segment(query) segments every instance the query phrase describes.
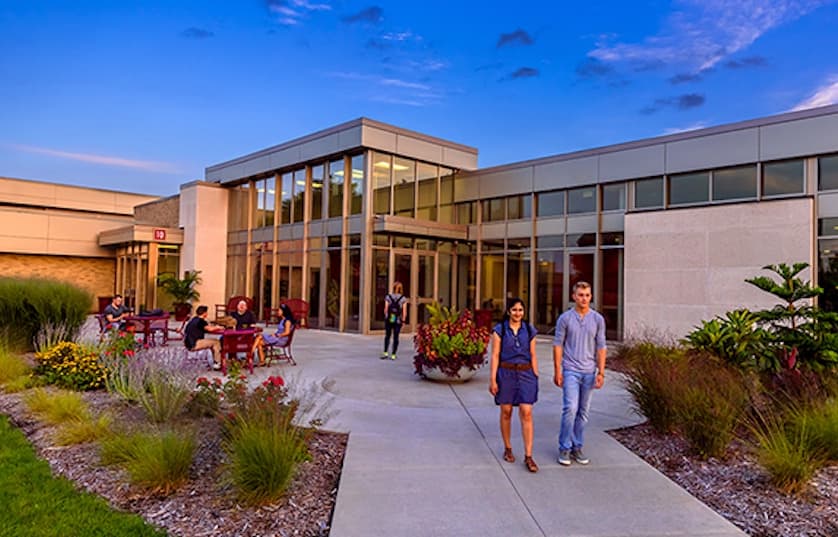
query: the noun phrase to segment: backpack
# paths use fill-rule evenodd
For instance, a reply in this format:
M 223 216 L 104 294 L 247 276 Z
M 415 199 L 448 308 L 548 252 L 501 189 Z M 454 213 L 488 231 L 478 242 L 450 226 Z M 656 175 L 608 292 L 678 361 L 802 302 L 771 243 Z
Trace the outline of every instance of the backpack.
M 399 297 L 399 299 L 395 299 L 394 295 L 388 294 L 386 298 L 388 302 L 387 317 L 387 322 L 391 324 L 398 324 L 401 320 L 402 306 L 401 302 L 403 297 Z

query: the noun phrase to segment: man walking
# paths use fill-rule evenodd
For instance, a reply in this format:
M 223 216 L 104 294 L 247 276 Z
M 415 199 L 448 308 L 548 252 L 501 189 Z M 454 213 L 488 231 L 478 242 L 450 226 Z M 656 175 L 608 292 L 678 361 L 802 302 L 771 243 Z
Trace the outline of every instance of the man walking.
M 606 356 L 605 321 L 601 314 L 589 307 L 592 296 L 590 283 L 580 281 L 573 286 L 574 307 L 560 315 L 557 321 L 553 346 L 554 366 L 554 383 L 563 389 L 563 406 L 559 439 L 559 464 L 566 466 L 574 461 L 580 464 L 588 464 L 589 460 L 583 453 L 584 435 L 584 428 L 588 420 L 592 391 L 603 387 Z

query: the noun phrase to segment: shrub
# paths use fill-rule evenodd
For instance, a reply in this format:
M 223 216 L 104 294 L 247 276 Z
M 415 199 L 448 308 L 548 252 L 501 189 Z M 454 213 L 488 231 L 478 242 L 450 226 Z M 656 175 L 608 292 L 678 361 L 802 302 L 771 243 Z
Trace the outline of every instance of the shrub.
M 95 419 L 90 419 L 78 421 L 69 421 L 62 424 L 56 434 L 56 440 L 59 445 L 69 445 L 93 442 L 106 437 L 110 435 L 113 418 L 109 415 L 105 414 Z
M 23 358 L 16 354 L 11 352 L 4 347 L 0 345 L 0 385 L 13 381 L 25 376 L 28 372 L 30 368 Z
M 25 375 L 7 382 L 3 386 L 3 390 L 9 393 L 15 393 L 23 391 L 39 385 L 38 381 L 38 377 L 34 377 L 30 375 Z
M 820 454 L 828 460 L 838 461 L 838 400 L 833 399 L 821 405 L 809 407 L 797 412 L 792 412 L 790 426 L 791 430 L 804 430 L 809 433 L 805 436 L 809 441 L 808 449 L 814 454 Z
M 76 390 L 89 390 L 98 389 L 104 386 L 107 375 L 106 369 L 99 361 L 97 348 L 70 342 L 62 342 L 45 351 L 36 354 L 36 373 L 42 376 L 47 384 L 54 384 L 60 387 Z
M 221 379 L 216 377 L 212 382 L 205 377 L 199 377 L 196 382 L 197 385 L 187 406 L 188 412 L 194 416 L 214 416 L 218 414 L 224 393 Z
M 0 278 L 0 340 L 9 343 L 12 349 L 31 349 L 37 334 L 44 327 L 55 327 L 63 325 L 69 338 L 75 337 L 91 309 L 92 295 L 68 283 L 41 279 Z
M 706 357 L 693 357 L 689 362 L 685 382 L 677 392 L 674 404 L 678 429 L 688 441 L 692 450 L 701 457 L 722 457 L 734 436 L 736 428 L 747 406 L 748 400 L 747 393 L 740 374 L 724 365 Z
M 460 313 L 432 303 L 427 307 L 431 317 L 429 323 L 418 326 L 414 341 L 416 352 L 414 359 L 415 373 L 421 375 L 423 370 L 436 368 L 450 377 L 457 377 L 461 368 L 466 367 L 473 371 L 484 364 L 490 333 L 489 328 L 477 326 L 469 309 Z
M 676 428 L 676 412 L 675 405 L 678 390 L 682 388 L 686 378 L 687 359 L 682 348 L 671 346 L 663 346 L 648 342 L 640 342 L 631 347 L 624 347 L 623 354 L 626 360 L 627 372 L 626 389 L 632 395 L 634 407 L 639 413 L 647 418 L 654 429 L 663 433 L 670 432 Z
M 107 465 L 114 464 L 122 466 L 128 473 L 132 483 L 154 493 L 169 495 L 187 480 L 196 445 L 194 434 L 181 431 L 155 431 L 117 434 L 104 439 L 101 444 L 100 457 L 102 463 Z
M 729 364 L 742 368 L 771 369 L 775 369 L 775 353 L 769 346 L 770 334 L 756 325 L 759 320 L 758 315 L 744 309 L 727 312 L 724 317 L 719 316 L 709 321 L 704 321 L 701 327 L 695 329 L 687 335 L 684 342 L 692 349 L 709 353 L 720 358 Z
M 811 422 L 806 412 L 794 408 L 791 413 L 796 416 L 791 419 L 796 425 L 789 427 L 784 418 L 775 414 L 758 413 L 750 425 L 758 461 L 768 473 L 771 483 L 787 493 L 796 493 L 802 491 L 823 460 L 823 453 L 812 449 L 814 445 L 813 430 Z
M 25 396 L 24 401 L 30 410 L 45 422 L 55 425 L 72 421 L 85 421 L 90 419 L 90 413 L 86 403 L 78 393 L 63 391 L 48 391 L 39 387 Z
M 140 393 L 138 399 L 147 416 L 152 422 L 159 423 L 167 422 L 171 420 L 182 412 L 192 396 L 192 389 L 187 380 L 162 370 L 149 371 L 145 379 L 145 390 Z

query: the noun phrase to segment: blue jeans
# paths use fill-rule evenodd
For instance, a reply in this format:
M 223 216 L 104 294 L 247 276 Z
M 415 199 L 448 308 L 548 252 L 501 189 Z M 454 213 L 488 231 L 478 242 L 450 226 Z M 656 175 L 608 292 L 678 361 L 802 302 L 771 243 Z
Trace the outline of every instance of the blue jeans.
M 588 420 L 589 411 L 595 380 L 595 373 L 585 373 L 563 369 L 563 406 L 561 424 L 559 436 L 559 450 L 581 449 L 584 443 L 584 427 Z

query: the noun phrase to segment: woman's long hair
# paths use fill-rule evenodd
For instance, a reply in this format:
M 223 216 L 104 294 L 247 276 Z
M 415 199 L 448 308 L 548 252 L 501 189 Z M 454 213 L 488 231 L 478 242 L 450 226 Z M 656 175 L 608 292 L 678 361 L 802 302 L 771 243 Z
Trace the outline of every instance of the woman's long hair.
M 295 319 L 292 311 L 287 304 L 281 304 L 279 308 L 283 315 L 283 317 L 293 324 L 297 324 Z

